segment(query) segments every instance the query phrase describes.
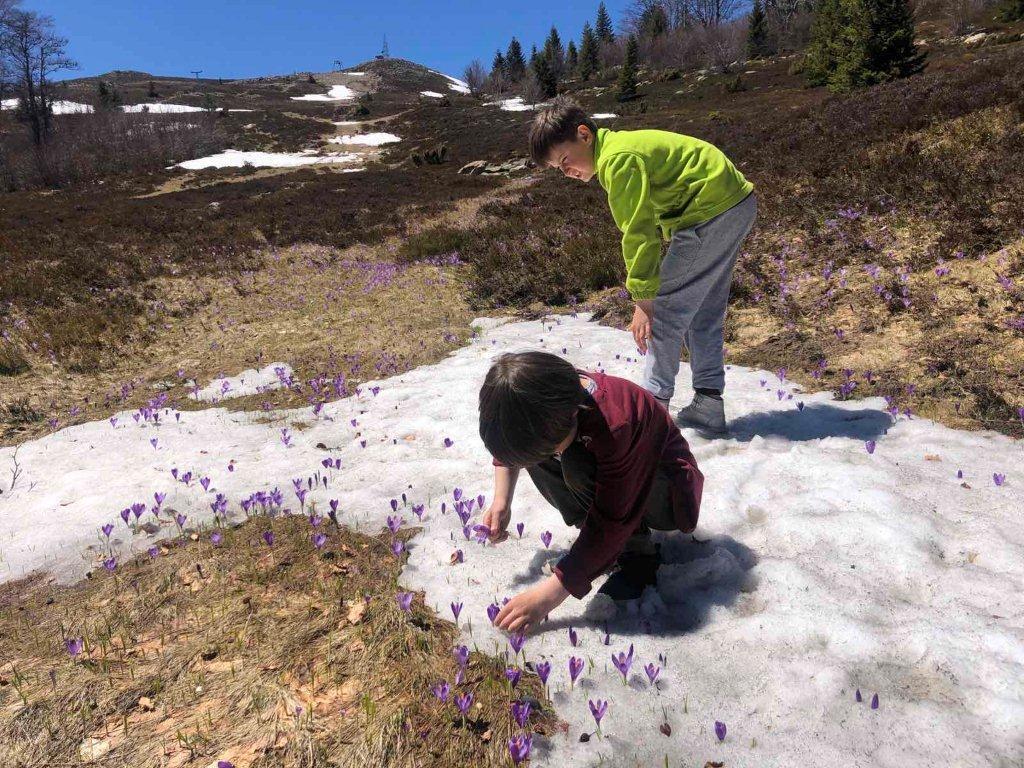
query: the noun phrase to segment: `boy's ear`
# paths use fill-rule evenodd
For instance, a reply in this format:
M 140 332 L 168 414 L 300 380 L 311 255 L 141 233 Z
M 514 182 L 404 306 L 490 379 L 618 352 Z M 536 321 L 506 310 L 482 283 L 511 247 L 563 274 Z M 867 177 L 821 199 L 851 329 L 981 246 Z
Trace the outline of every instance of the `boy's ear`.
M 590 130 L 586 125 L 581 124 L 577 128 L 577 139 L 585 143 L 589 143 L 589 141 L 593 138 L 593 134 Z

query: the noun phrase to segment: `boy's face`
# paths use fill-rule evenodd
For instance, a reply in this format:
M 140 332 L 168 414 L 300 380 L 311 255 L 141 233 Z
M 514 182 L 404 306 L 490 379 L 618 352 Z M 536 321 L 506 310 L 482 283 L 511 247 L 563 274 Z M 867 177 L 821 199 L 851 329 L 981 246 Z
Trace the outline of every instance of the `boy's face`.
M 596 172 L 594 160 L 594 135 L 584 124 L 577 127 L 577 134 L 574 140 L 569 140 L 553 146 L 548 158 L 548 166 L 561 170 L 565 176 L 587 182 L 591 180 Z

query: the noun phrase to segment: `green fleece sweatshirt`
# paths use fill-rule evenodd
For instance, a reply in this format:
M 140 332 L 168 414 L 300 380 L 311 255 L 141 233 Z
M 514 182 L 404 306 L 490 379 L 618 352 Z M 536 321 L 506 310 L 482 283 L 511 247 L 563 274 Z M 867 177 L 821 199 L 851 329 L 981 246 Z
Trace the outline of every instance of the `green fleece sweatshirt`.
M 753 190 L 753 186 L 721 151 L 711 144 L 693 137 L 661 130 L 615 131 L 599 127 L 596 136 L 594 153 L 597 176 L 608 197 L 613 217 L 622 234 L 622 249 L 627 271 L 626 287 L 634 300 L 654 299 L 660 285 L 661 237 L 668 241 L 675 230 L 693 227 L 724 212 L 741 201 Z

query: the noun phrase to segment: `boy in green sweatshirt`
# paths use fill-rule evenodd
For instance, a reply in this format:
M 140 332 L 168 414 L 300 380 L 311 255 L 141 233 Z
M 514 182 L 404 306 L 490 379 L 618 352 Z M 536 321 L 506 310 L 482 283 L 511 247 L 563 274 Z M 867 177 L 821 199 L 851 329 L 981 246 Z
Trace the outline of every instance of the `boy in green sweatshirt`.
M 689 351 L 694 395 L 692 402 L 678 412 L 677 421 L 707 437 L 725 435 L 723 329 L 735 260 L 757 214 L 753 187 L 719 149 L 701 139 L 661 130 L 614 131 L 599 127 L 577 103 L 561 97 L 535 117 L 529 136 L 531 156 L 536 164 L 560 169 L 565 175 L 588 183 L 595 175 L 608 195 L 611 213 L 622 234 L 622 250 L 626 268 L 626 287 L 636 305 L 630 329 L 641 353 L 646 355 L 643 385 L 667 408 L 674 391 L 683 343 Z M 663 258 L 661 240 L 670 242 Z

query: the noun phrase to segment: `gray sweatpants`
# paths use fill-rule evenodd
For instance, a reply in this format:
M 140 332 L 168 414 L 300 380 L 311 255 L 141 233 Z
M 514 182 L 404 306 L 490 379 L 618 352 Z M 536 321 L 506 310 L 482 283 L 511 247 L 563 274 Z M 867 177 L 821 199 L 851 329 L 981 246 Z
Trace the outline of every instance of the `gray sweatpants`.
M 743 241 L 754 223 L 757 207 L 756 196 L 752 193 L 741 202 L 719 215 L 694 227 L 675 231 L 660 267 L 660 287 L 654 302 L 654 313 L 642 385 L 658 398 L 667 402 L 673 394 L 684 342 L 689 352 L 693 387 L 724 390 L 723 329 L 731 285 L 732 272 Z

